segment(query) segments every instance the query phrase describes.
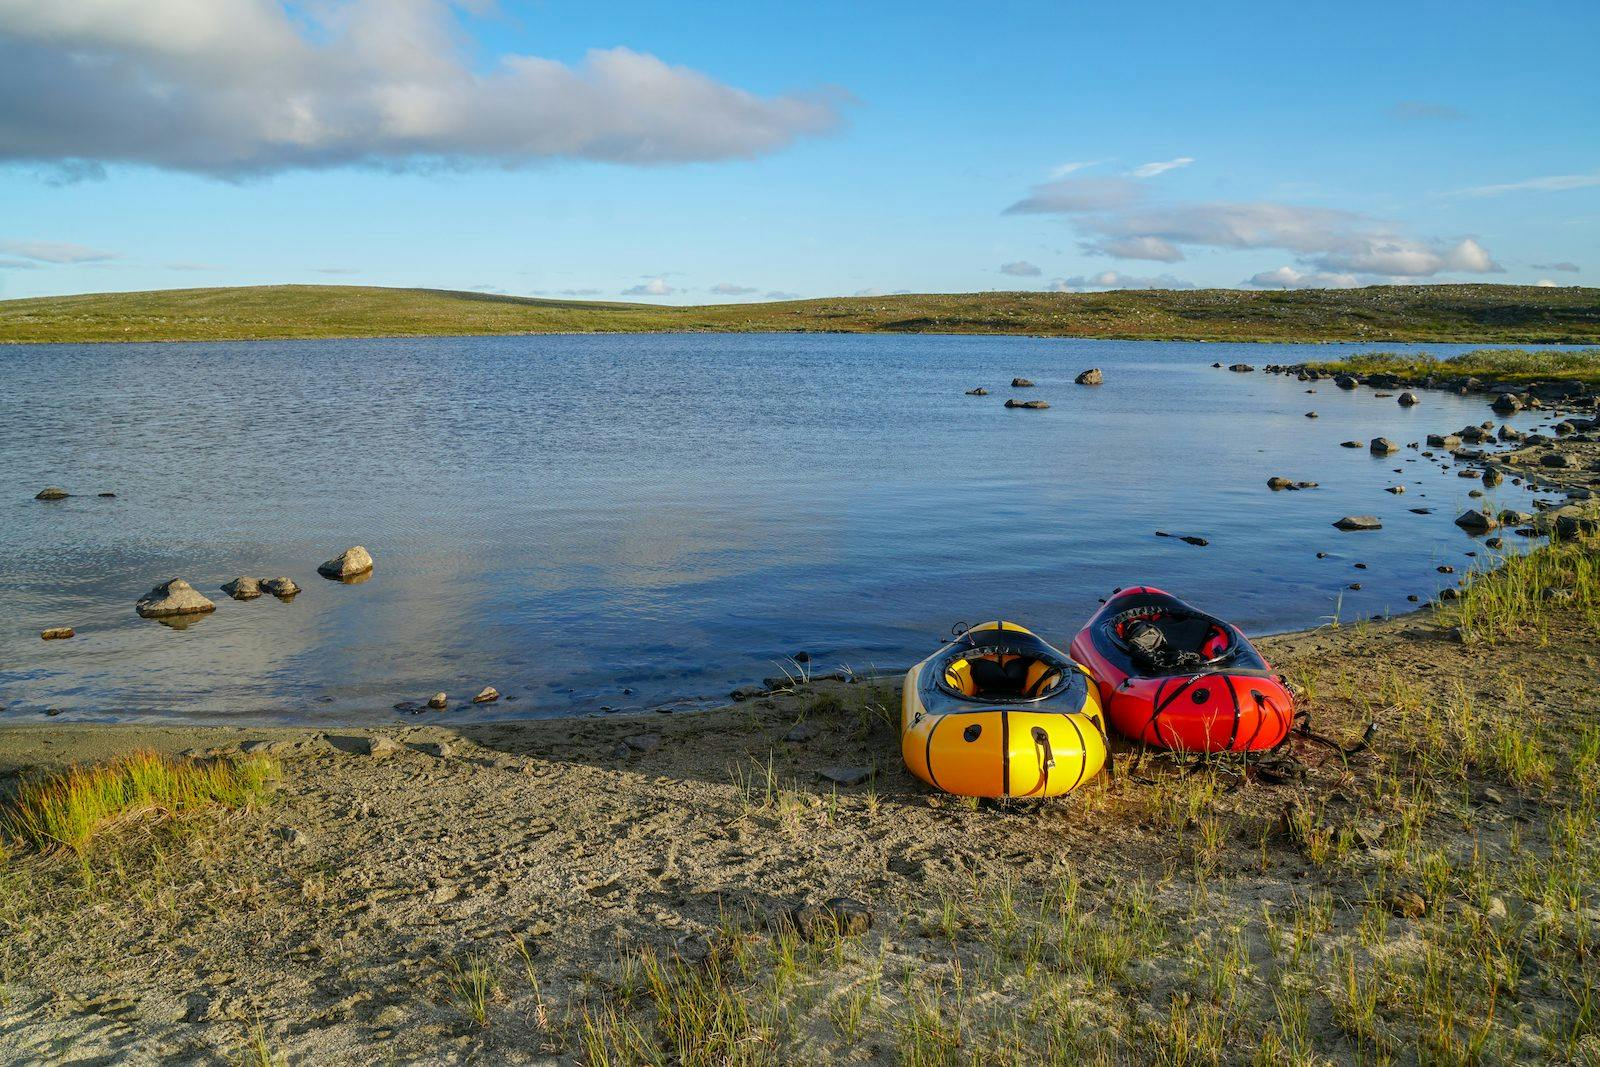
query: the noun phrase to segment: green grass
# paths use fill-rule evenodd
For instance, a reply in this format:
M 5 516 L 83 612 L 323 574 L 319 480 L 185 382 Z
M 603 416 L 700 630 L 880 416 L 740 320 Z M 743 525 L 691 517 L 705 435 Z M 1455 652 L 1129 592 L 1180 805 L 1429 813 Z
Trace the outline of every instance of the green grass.
M 0 301 L 0 342 L 187 340 L 596 332 L 714 332 L 787 331 L 1019 334 L 1143 339 L 1542 342 L 1600 341 L 1600 289 L 1492 285 L 1383 286 L 1360 289 L 1269 292 L 1230 290 L 1118 291 L 1099 293 L 996 292 L 963 294 L 916 294 L 680 307 L 539 299 L 443 290 L 293 285 L 96 294 Z
M 1484 380 L 1513 383 L 1546 380 L 1566 380 L 1600 384 L 1600 352 L 1580 351 L 1534 351 L 1511 349 L 1483 349 L 1444 359 L 1422 354 L 1365 353 L 1340 360 L 1310 363 L 1310 367 L 1330 374 L 1345 373 L 1363 375 L 1387 373 L 1410 379 L 1423 379 L 1431 375 L 1441 377 L 1476 377 Z
M 169 758 L 150 751 L 139 751 L 98 766 L 73 768 L 61 774 L 21 783 L 14 798 L 0 810 L 0 838 L 46 850 L 65 847 L 81 855 L 100 831 L 114 823 L 153 811 L 172 814 L 214 807 L 233 809 L 248 806 L 264 798 L 276 765 L 264 757 L 199 761 Z

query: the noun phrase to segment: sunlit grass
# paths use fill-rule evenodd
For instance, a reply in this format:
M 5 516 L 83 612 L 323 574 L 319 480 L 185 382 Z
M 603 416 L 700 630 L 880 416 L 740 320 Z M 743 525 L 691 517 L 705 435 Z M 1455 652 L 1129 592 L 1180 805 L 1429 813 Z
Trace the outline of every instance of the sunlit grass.
M 101 830 L 115 822 L 151 812 L 173 814 L 211 807 L 238 809 L 262 801 L 276 770 L 273 761 L 261 756 L 206 760 L 173 759 L 150 751 L 138 751 L 100 765 L 73 768 L 64 773 L 21 783 L 13 800 L 0 809 L 0 837 L 40 849 L 66 848 L 81 854 Z
M 1340 360 L 1313 363 L 1308 365 L 1326 373 L 1373 374 L 1385 373 L 1419 379 L 1432 375 L 1443 377 L 1475 377 L 1486 380 L 1518 382 L 1552 379 L 1600 382 L 1600 353 L 1572 350 L 1481 349 L 1444 359 L 1437 359 L 1426 354 L 1364 353 Z

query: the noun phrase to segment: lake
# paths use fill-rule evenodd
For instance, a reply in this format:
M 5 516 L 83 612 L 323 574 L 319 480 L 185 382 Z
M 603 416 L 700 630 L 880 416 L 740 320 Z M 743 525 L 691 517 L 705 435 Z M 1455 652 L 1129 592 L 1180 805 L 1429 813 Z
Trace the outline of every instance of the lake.
M 445 713 L 452 720 L 699 704 L 772 674 L 803 649 L 813 671 L 901 669 L 930 652 L 955 623 L 1007 617 L 1064 647 L 1103 596 L 1122 584 L 1157 584 L 1260 634 L 1408 609 L 1407 594 L 1429 596 L 1470 564 L 1475 543 L 1452 524 L 1476 485 L 1408 450 L 1383 459 L 1338 443 L 1386 435 L 1403 443 L 1489 418 L 1484 400 L 1426 392 L 1417 408 L 1323 383 L 1213 369 L 1212 362 L 1289 363 L 1368 350 L 1373 346 L 1246 345 L 951 336 L 753 335 L 611 335 L 0 347 L 0 716 L 227 721 L 364 724 L 399 718 L 391 705 L 446 690 L 457 700 L 492 684 L 512 700 Z M 135 616 L 134 600 L 175 575 L 216 599 L 219 610 L 180 630 Z M 291 601 L 231 602 L 218 587 L 239 574 L 292 576 L 305 590 Z M 315 565 L 358 543 L 377 558 L 372 580 L 348 586 L 318 578 Z M 1340 533 L 1330 523 L 1350 512 L 1381 515 L 1381 532 Z M 1269 492 L 1270 475 L 1321 482 L 1315 491 Z M 1049 401 L 1048 411 L 1004 409 L 1009 396 Z M 1497 505 L 1528 507 L 1524 490 L 1495 489 Z M 55 504 L 31 499 L 46 484 L 76 494 Z M 75 626 L 71 641 L 40 641 L 43 627 Z M 1071 384 L 1089 366 L 1105 370 L 1102 387 Z M 1449 355 L 1475 346 L 1381 346 Z M 1155 535 L 1156 530 L 1206 537 L 1207 548 Z

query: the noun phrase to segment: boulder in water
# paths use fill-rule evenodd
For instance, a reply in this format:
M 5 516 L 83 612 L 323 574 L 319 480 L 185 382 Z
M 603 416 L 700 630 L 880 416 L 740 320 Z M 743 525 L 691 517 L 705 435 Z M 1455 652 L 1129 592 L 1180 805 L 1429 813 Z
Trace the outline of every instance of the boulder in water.
M 40 490 L 36 495 L 34 499 L 44 501 L 53 501 L 68 498 L 70 495 L 67 491 L 58 487 L 50 486 Z
M 1093 386 L 1103 384 L 1103 374 L 1100 368 L 1092 368 L 1082 372 L 1076 376 L 1074 380 L 1075 384 Z
M 174 578 L 153 588 L 147 595 L 136 602 L 136 612 L 143 618 L 165 618 L 211 612 L 215 610 L 215 604 L 196 590 L 186 581 L 180 578 Z
M 368 573 L 373 569 L 374 561 L 370 554 L 364 547 L 357 545 L 349 548 L 334 558 L 325 562 L 318 567 L 318 573 L 327 578 L 335 580 L 346 580 Z
M 1364 531 L 1377 530 L 1382 528 L 1381 520 L 1375 516 L 1367 515 L 1354 515 L 1352 516 L 1345 516 L 1333 523 L 1336 528 L 1347 531 Z

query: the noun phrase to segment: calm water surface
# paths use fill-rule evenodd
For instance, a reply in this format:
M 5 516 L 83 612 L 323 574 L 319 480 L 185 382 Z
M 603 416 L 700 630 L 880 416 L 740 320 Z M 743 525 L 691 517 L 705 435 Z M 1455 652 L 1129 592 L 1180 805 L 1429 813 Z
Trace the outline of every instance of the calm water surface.
M 1410 411 L 1366 391 L 1214 370 L 1212 362 L 1297 362 L 1353 348 L 913 336 L 669 335 L 0 347 L 0 719 L 30 719 L 53 707 L 66 717 L 338 722 L 391 720 L 394 702 L 493 685 L 516 699 L 450 716 L 539 716 L 709 698 L 769 674 L 802 648 L 818 670 L 901 668 L 928 652 L 953 623 L 1006 616 L 1064 646 L 1101 597 L 1120 584 L 1155 583 L 1262 633 L 1407 609 L 1406 595 L 1436 592 L 1443 562 L 1464 570 L 1474 543 L 1451 524 L 1475 486 L 1408 450 L 1382 460 L 1337 443 L 1387 434 L 1403 443 L 1490 417 L 1483 402 L 1430 393 Z M 218 611 L 181 630 L 135 617 L 133 600 L 167 577 L 184 576 L 218 602 Z M 217 588 L 238 574 L 293 576 L 305 589 L 294 601 L 231 602 Z M 317 578 L 315 564 L 358 542 L 378 560 L 371 581 L 347 586 Z M 1380 514 L 1382 532 L 1344 535 L 1329 524 L 1344 513 Z M 1321 482 L 1318 491 L 1269 493 L 1272 474 Z M 1009 395 L 1050 401 L 1048 412 L 1004 410 Z M 1074 387 L 1072 376 L 1091 365 L 1105 369 L 1103 387 Z M 81 495 L 55 504 L 31 499 L 47 483 Z M 43 643 L 40 629 L 74 625 L 75 640 Z M 1209 538 L 1206 548 L 1154 536 L 1157 529 Z M 1527 506 L 1523 491 L 1495 490 L 1501 506 Z M 1038 382 L 1032 391 L 1008 388 L 1017 374 Z M 1467 347 L 1426 345 L 1441 356 Z

